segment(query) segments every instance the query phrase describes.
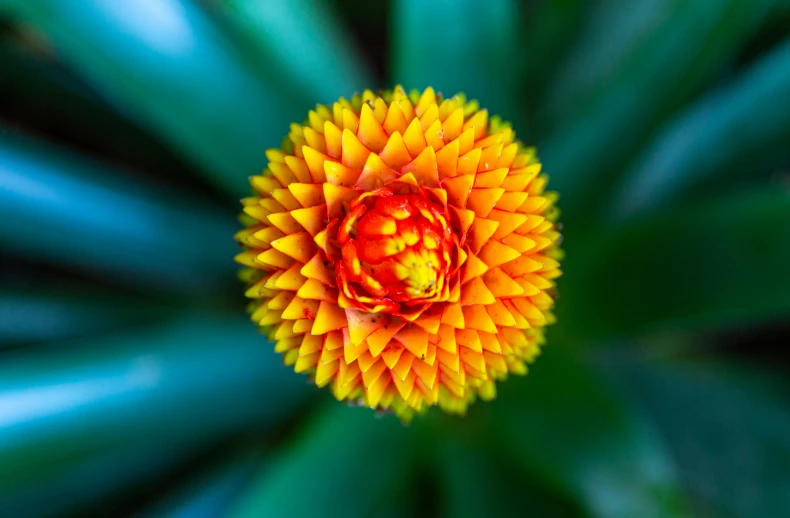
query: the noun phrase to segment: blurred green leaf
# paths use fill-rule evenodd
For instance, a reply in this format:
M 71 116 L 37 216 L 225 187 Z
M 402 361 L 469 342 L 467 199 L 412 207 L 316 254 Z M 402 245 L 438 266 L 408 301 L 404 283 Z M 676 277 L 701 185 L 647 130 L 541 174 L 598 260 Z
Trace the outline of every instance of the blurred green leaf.
M 739 0 L 655 0 L 637 3 L 623 0 L 613 3 L 603 1 L 599 16 L 591 17 L 587 35 L 579 39 L 575 56 L 551 90 L 556 95 L 547 105 L 549 124 L 557 129 L 538 147 L 552 179 L 552 187 L 563 195 L 566 220 L 585 218 L 601 210 L 600 201 L 629 160 L 649 136 L 654 127 L 670 114 L 689 101 L 728 64 L 733 62 L 746 41 L 760 27 L 774 0 L 746 2 Z
M 435 464 L 442 477 L 442 508 L 445 512 L 444 516 L 456 518 L 479 518 L 485 516 L 519 516 L 528 510 L 529 516 L 573 518 L 587 515 L 578 508 L 556 495 L 548 488 L 536 485 L 534 481 L 524 477 L 524 470 L 515 465 L 512 458 L 494 454 L 484 439 L 476 442 L 463 441 L 453 437 L 436 437 L 440 454 Z
M 265 147 L 278 145 L 293 118 L 304 118 L 305 106 L 291 96 L 285 85 L 278 84 L 276 69 L 263 82 L 255 77 L 230 43 L 203 12 L 190 2 L 175 0 L 142 0 L 124 3 L 95 0 L 81 3 L 79 8 L 57 0 L 23 0 L 0 4 L 0 13 L 5 13 L 42 31 L 52 42 L 56 52 L 132 119 L 138 121 L 187 157 L 216 184 L 237 196 L 247 191 L 246 179 L 266 166 Z
M 305 425 L 301 437 L 293 441 L 289 448 L 265 470 L 240 499 L 232 517 L 248 517 L 273 516 L 285 518 L 317 515 L 349 518 L 373 515 L 378 509 L 387 507 L 385 502 L 402 498 L 402 487 L 406 480 L 409 468 L 413 463 L 413 437 L 408 429 L 391 417 L 383 420 L 375 419 L 371 410 L 363 408 L 350 408 L 333 401 L 323 412 Z
M 524 126 L 523 101 L 518 82 L 521 77 L 519 53 L 521 45 L 521 12 L 518 3 L 513 0 L 489 0 L 483 6 L 475 0 L 449 1 L 395 0 L 392 7 L 392 64 L 391 81 L 407 88 L 424 88 L 430 86 L 448 96 L 464 91 L 470 99 L 478 99 L 482 107 L 514 123 L 516 131 L 521 131 Z
M 252 476 L 264 461 L 263 455 L 256 451 L 247 451 L 234 455 L 195 477 L 191 477 L 176 491 L 170 494 L 151 508 L 140 514 L 141 517 L 162 518 L 192 518 L 225 516 L 240 492 L 250 481 Z
M 224 0 L 212 4 L 218 14 L 240 32 L 249 49 L 251 61 L 266 76 L 276 69 L 290 87 L 303 93 L 303 98 L 311 102 L 331 103 L 341 96 L 348 98 L 355 92 L 374 87 L 373 81 L 362 64 L 359 54 L 348 37 L 348 31 L 323 0 L 269 0 L 262 2 L 255 0 Z M 287 128 L 281 128 L 284 135 Z
M 128 326 L 138 325 L 165 314 L 162 308 L 157 308 L 153 303 L 137 297 L 102 291 L 58 287 L 38 285 L 0 290 L 0 348 L 35 342 L 60 340 L 77 336 L 104 332 Z
M 98 498 L 105 491 L 117 490 L 119 484 L 131 482 L 126 470 L 149 469 L 145 463 L 121 464 L 105 461 L 109 457 L 137 446 L 137 456 L 157 457 L 162 451 L 189 452 L 240 429 L 263 430 L 287 415 L 311 393 L 305 381 L 283 366 L 267 341 L 247 321 L 214 316 L 197 315 L 172 324 L 70 344 L 60 350 L 29 348 L 5 354 L 0 363 L 0 437 L 0 515 L 19 515 L 13 510 L 60 505 L 55 498 L 72 485 L 75 474 L 86 472 L 95 478 L 106 478 L 106 484 L 81 489 L 83 500 Z M 43 494 L 42 480 L 53 494 Z M 106 470 L 100 474 L 96 465 Z M 65 499 L 63 505 L 75 503 Z
M 109 106 L 96 93 L 89 89 L 52 56 L 45 41 L 39 41 L 31 31 L 18 30 L 19 34 L 4 34 L 0 30 L 0 69 L 9 73 L 0 75 L 0 95 L 3 120 L 35 132 L 42 130 L 48 137 L 69 145 L 87 147 L 94 155 L 119 160 L 172 183 L 183 182 L 185 178 L 194 184 L 194 173 L 151 136 Z
M 638 213 L 656 210 L 714 175 L 728 175 L 738 170 L 744 177 L 754 175 L 755 162 L 766 161 L 775 163 L 777 157 L 786 154 L 790 140 L 790 40 L 762 59 L 725 89 L 705 97 L 668 124 L 650 147 L 646 149 L 626 175 L 620 193 L 613 206 L 619 220 Z
M 641 332 L 668 328 L 689 329 L 737 321 L 741 326 L 770 318 L 781 318 L 790 314 L 790 277 L 787 273 L 790 256 L 790 193 L 780 188 L 744 192 L 705 203 L 698 203 L 629 222 L 619 229 L 592 234 L 576 247 L 575 260 L 569 257 L 564 266 L 567 281 L 557 309 L 563 331 L 581 339 Z
M 537 133 L 545 129 L 536 124 L 536 119 L 542 108 L 539 100 L 544 98 L 551 82 L 564 63 L 565 56 L 578 38 L 592 3 L 585 0 L 552 0 L 548 1 L 527 2 L 522 48 L 523 72 L 519 82 L 522 91 L 521 95 L 526 99 L 526 108 L 530 115 L 530 135 L 525 141 L 534 141 Z
M 181 193 L 170 193 L 160 187 L 132 179 L 120 171 L 98 167 L 77 156 L 13 135 L 0 132 L 0 237 L 6 250 L 38 260 L 74 266 L 116 282 L 156 289 L 178 290 L 190 293 L 216 292 L 232 274 L 234 247 L 232 236 L 235 231 L 232 214 L 224 215 L 207 206 L 203 207 Z
M 34 481 L 14 489 L 13 493 L 6 493 L 0 482 L 0 512 L 5 516 L 23 516 L 27 518 L 61 516 L 91 514 L 79 511 L 89 508 L 95 515 L 97 507 L 106 515 L 110 515 L 105 506 L 112 508 L 120 496 L 126 497 L 128 488 L 135 488 L 133 493 L 153 489 L 164 479 L 174 474 L 174 467 L 180 467 L 205 446 L 203 441 L 185 437 L 182 441 L 176 442 L 153 438 L 144 443 L 136 442 L 120 446 L 115 451 L 84 454 L 62 469 L 43 474 Z
M 769 377 L 756 372 L 748 373 L 733 367 L 712 366 L 710 362 L 684 365 L 642 364 L 632 362 L 612 365 L 608 368 L 635 399 L 644 404 L 675 453 L 681 476 L 697 507 L 694 515 L 725 517 L 790 516 L 790 495 L 786 489 L 790 484 L 790 407 L 786 401 L 787 385 L 782 379 L 783 391 L 778 391 Z
M 592 370 L 559 346 L 547 347 L 526 378 L 501 384 L 497 400 L 483 409 L 482 425 L 489 434 L 488 440 L 511 458 L 517 461 L 524 473 L 575 498 L 591 515 L 605 517 L 647 517 L 682 516 L 686 514 L 681 488 L 676 478 L 671 458 L 656 430 L 610 386 Z

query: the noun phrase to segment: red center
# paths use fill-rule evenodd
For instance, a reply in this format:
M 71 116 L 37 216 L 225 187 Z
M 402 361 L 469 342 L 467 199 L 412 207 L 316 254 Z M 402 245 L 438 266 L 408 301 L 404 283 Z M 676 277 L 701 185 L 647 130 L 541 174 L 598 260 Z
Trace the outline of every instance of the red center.
M 337 240 L 342 256 L 336 264 L 338 285 L 345 296 L 355 307 L 373 312 L 400 313 L 424 309 L 433 302 L 447 300 L 450 288 L 452 266 L 457 260 L 457 240 L 449 225 L 446 206 L 438 200 L 432 201 L 427 191 L 421 187 L 409 186 L 399 190 L 389 186 L 363 194 L 350 204 L 348 214 L 339 226 Z

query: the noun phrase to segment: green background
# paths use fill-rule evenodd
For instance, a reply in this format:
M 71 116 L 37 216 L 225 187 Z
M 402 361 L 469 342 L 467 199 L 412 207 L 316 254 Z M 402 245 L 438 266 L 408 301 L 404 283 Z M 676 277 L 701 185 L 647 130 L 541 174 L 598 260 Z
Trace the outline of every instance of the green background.
M 790 305 L 790 3 L 785 0 L 458 0 L 323 1 L 319 0 L 0 0 L 0 516 L 393 516 L 790 517 L 790 386 L 787 382 Z M 552 188 L 560 193 L 565 252 L 556 325 L 549 329 L 547 347 L 527 375 L 500 384 L 496 401 L 474 405 L 465 418 L 447 417 L 436 410 L 404 427 L 395 418 L 340 404 L 286 368 L 245 316 L 242 287 L 235 278 L 233 233 L 247 178 L 266 166 L 264 149 L 278 146 L 290 123 L 303 120 L 310 107 L 368 88 L 386 88 L 398 83 L 408 88 L 433 87 L 448 95 L 461 91 L 512 122 L 521 140 L 537 147 Z

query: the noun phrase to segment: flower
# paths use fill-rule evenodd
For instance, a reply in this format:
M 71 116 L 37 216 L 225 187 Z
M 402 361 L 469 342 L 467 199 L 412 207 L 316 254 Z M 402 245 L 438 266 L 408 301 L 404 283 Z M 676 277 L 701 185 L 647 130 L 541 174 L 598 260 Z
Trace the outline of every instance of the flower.
M 329 385 L 337 398 L 379 409 L 390 409 L 404 421 L 435 403 L 448 412 L 464 413 L 472 400 L 494 398 L 496 382 L 511 373 L 524 374 L 544 342 L 543 326 L 553 321 L 554 279 L 560 275 L 556 194 L 543 192 L 547 180 L 533 150 L 518 142 L 511 127 L 460 95 L 445 99 L 429 87 L 423 93 L 396 88 L 377 95 L 370 91 L 313 110 L 303 125 L 293 124 L 281 150 L 268 150 L 269 169 L 250 179 L 256 195 L 242 200 L 244 229 L 235 236 L 245 249 L 236 259 L 243 266 L 252 317 L 296 371 L 310 373 L 318 386 Z

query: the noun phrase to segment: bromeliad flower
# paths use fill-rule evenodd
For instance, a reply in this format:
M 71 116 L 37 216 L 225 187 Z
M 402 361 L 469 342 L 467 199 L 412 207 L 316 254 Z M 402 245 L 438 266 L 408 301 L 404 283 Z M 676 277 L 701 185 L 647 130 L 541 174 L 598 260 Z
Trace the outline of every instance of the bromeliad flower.
M 297 372 L 310 372 L 318 386 L 330 385 L 335 397 L 375 408 L 392 410 L 404 421 L 435 403 L 449 412 L 463 413 L 474 398 L 491 399 L 495 394 L 495 382 L 510 373 L 523 374 L 544 343 L 543 327 L 553 321 L 554 279 L 559 276 L 556 195 L 543 192 L 547 180 L 533 150 L 516 141 L 511 127 L 459 95 L 445 100 L 430 88 L 408 94 L 400 87 L 377 95 L 370 91 L 311 111 L 304 125 L 293 124 L 281 150 L 268 150 L 269 168 L 250 180 L 256 195 L 243 200 L 245 228 L 236 237 L 246 250 L 236 257 L 242 265 L 253 319 L 276 344 L 275 348 Z

